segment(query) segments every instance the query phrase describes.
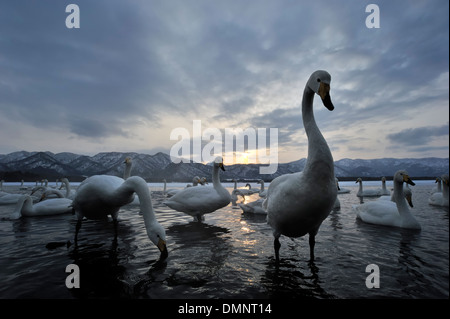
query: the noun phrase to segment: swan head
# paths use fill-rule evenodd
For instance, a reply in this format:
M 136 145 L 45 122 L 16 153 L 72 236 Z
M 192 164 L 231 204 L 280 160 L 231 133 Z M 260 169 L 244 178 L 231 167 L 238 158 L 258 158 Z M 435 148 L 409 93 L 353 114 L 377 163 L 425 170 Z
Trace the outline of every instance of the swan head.
M 157 222 L 154 222 L 150 227 L 149 231 L 147 233 L 149 238 L 156 247 L 160 250 L 161 254 L 160 260 L 161 259 L 162 260 L 168 257 L 168 253 L 166 245 L 166 236 L 164 228 Z
M 218 167 L 222 169 L 224 172 L 225 170 L 223 162 L 223 158 L 221 156 L 217 156 L 219 157 L 216 157 L 214 163 L 214 167 Z
M 394 180 L 397 182 L 402 183 L 404 182 L 410 185 L 414 186 L 415 184 L 410 178 L 408 173 L 407 172 L 403 170 L 400 170 L 396 172 L 394 176 Z
M 321 97 L 323 103 L 326 108 L 331 111 L 334 109 L 334 105 L 332 103 L 329 92 L 330 92 L 330 86 L 331 78 L 330 74 L 326 71 L 322 70 L 318 70 L 313 73 L 310 77 L 307 84 L 308 87 Z
M 131 164 L 132 160 L 130 157 L 126 157 L 123 163 L 128 164 L 126 165 Z
M 361 183 L 362 181 L 362 179 L 361 178 L 357 178 L 356 182 L 354 183 Z

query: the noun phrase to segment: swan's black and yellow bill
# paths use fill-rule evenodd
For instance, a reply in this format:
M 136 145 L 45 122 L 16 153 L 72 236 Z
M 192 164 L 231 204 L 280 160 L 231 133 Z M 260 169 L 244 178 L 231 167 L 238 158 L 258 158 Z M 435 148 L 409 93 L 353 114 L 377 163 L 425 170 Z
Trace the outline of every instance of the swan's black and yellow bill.
M 220 164 L 219 162 L 219 166 L 224 172 L 225 170 L 225 168 L 223 162 L 221 162 Z
M 416 184 L 411 180 L 409 176 L 405 174 L 404 176 L 403 174 L 403 178 L 404 182 L 413 186 Z
M 168 253 L 166 245 L 166 242 L 160 238 L 158 242 L 157 246 L 161 253 L 160 259 L 162 260 L 167 258 L 168 257 Z
M 334 109 L 334 105 L 332 103 L 331 98 L 329 93 L 330 89 L 330 85 L 323 82 L 320 82 L 319 90 L 318 93 L 321 98 L 324 105 L 327 109 L 331 111 Z

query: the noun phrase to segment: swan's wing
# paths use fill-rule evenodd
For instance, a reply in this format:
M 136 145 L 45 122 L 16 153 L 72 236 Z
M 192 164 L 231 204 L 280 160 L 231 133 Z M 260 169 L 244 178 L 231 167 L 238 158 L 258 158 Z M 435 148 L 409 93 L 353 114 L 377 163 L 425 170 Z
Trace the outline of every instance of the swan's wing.
M 359 205 L 355 205 L 352 207 L 358 217 L 363 221 L 367 223 L 382 225 L 388 225 L 392 226 L 396 224 L 400 217 L 397 207 L 395 203 L 387 200 L 378 200 Z
M 70 213 L 72 210 L 71 203 L 72 205 L 72 200 L 65 198 L 57 198 L 53 199 L 48 199 L 44 201 L 34 204 L 33 208 L 37 216 L 52 215 Z
M 182 190 L 163 203 L 170 207 L 178 211 L 187 212 L 210 212 L 214 210 L 224 206 L 230 202 L 225 203 L 225 200 L 221 198 L 217 191 L 212 187 L 205 186 L 203 187 L 194 187 L 186 188 Z

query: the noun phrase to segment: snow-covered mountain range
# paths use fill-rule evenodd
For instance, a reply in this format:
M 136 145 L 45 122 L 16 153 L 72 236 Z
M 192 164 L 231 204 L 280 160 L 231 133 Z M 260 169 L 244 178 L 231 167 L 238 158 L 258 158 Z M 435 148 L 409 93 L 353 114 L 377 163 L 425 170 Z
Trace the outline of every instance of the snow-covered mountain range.
M 104 152 L 91 156 L 82 155 L 66 152 L 56 154 L 49 152 L 32 152 L 20 151 L 0 156 L 0 179 L 7 181 L 33 181 L 45 178 L 50 181 L 63 177 L 67 177 L 73 181 L 80 181 L 89 176 L 99 174 L 122 176 L 124 168 L 124 159 L 131 156 L 133 163 L 131 174 L 140 176 L 150 182 L 161 182 L 164 177 L 167 181 L 182 182 L 190 182 L 193 176 L 204 176 L 211 180 L 211 166 L 198 163 L 184 163 L 176 164 L 172 162 L 170 156 L 161 152 L 153 155 L 135 153 L 115 152 Z M 412 177 L 419 178 L 429 177 L 433 178 L 449 172 L 449 158 L 431 158 L 405 158 L 401 159 L 387 158 L 366 160 L 360 159 L 342 159 L 335 162 L 335 173 L 340 180 L 351 179 L 358 177 L 369 179 L 392 176 L 399 169 L 406 169 Z M 269 181 L 278 176 L 283 174 L 301 171 L 305 164 L 306 158 L 288 163 L 279 164 L 276 173 L 272 175 L 259 175 L 259 164 L 238 164 L 226 166 L 226 172 L 221 172 L 222 181 L 233 179 L 242 180 L 255 180 L 262 179 Z

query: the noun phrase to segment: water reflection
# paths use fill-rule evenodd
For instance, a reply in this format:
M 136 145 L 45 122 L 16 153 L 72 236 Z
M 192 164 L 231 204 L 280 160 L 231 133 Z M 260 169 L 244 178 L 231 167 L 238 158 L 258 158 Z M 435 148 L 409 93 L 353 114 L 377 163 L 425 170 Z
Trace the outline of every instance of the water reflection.
M 269 298 L 280 298 L 284 299 L 303 298 L 334 298 L 334 296 L 326 292 L 321 286 L 321 282 L 319 276 L 319 269 L 314 262 L 310 263 L 302 263 L 302 261 L 295 259 L 280 259 L 279 264 L 272 256 L 266 264 L 266 270 L 264 274 L 261 278 L 261 283 L 267 291 Z M 306 267 L 301 265 L 306 265 Z

